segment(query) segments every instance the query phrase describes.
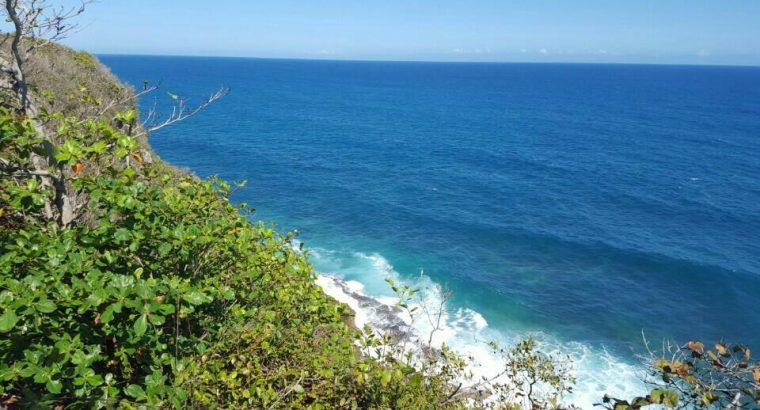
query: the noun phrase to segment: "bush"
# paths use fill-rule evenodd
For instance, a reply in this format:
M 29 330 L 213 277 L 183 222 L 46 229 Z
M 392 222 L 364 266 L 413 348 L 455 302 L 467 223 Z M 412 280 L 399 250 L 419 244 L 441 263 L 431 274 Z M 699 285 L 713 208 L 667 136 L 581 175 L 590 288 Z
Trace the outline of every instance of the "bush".
M 68 405 L 107 405 L 123 400 L 159 405 L 170 398 L 181 401 L 188 394 L 177 381 L 184 372 L 192 372 L 196 357 L 230 335 L 230 329 L 248 327 L 249 334 L 267 334 L 274 328 L 277 336 L 294 332 L 310 336 L 329 324 L 332 337 L 351 338 L 348 329 L 340 320 L 345 308 L 329 301 L 313 283 L 314 276 L 306 259 L 290 247 L 290 237 L 279 235 L 263 224 L 251 225 L 245 217 L 245 207 L 229 205 L 230 186 L 217 180 L 205 181 L 156 173 L 156 166 L 147 165 L 137 172 L 132 167 L 113 165 L 107 172 L 76 175 L 72 185 L 88 195 L 92 222 L 60 230 L 29 217 L 22 228 L 0 230 L 0 330 L 5 336 L 0 342 L 0 394 L 15 395 L 27 402 L 53 403 L 60 401 Z M 68 139 L 75 165 L 87 158 L 96 163 L 104 155 L 124 161 L 132 152 L 99 152 L 103 144 L 118 151 L 123 144 L 113 142 L 130 138 L 102 123 L 86 125 L 80 132 L 81 139 Z M 12 206 L 2 215 L 34 216 L 42 205 L 40 197 L 46 195 L 32 177 L 2 180 L 3 201 Z M 18 142 L 33 139 L 34 131 L 28 121 L 19 122 L 6 111 L 0 111 L 3 128 L 3 154 L 24 153 Z M 58 160 L 68 160 L 69 151 L 59 149 Z

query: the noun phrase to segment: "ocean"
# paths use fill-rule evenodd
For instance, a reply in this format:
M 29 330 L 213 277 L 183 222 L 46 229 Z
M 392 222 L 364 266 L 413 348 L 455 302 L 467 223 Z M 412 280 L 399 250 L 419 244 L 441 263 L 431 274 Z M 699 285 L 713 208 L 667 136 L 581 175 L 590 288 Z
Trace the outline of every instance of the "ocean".
M 445 341 L 455 347 L 479 355 L 486 340 L 513 342 L 529 334 L 537 335 L 545 349 L 569 353 L 574 358 L 578 383 L 573 399 L 588 408 L 607 392 L 622 395 L 642 394 L 640 354 L 644 351 L 642 334 L 656 346 L 664 339 L 741 342 L 760 347 L 760 68 L 638 65 L 361 62 L 102 55 L 100 59 L 122 79 L 141 88 L 144 80 L 162 82 L 162 90 L 141 100 L 142 108 L 171 104 L 167 91 L 197 101 L 223 84 L 231 88 L 231 94 L 198 116 L 151 136 L 150 142 L 162 159 L 202 176 L 217 175 L 229 181 L 249 181 L 233 198 L 257 209 L 255 218 L 273 222 L 282 231 L 298 230 L 318 272 L 347 282 L 356 291 L 385 301 L 392 296 L 385 278 L 426 289 L 428 298 L 436 299 L 435 283 L 452 290 Z

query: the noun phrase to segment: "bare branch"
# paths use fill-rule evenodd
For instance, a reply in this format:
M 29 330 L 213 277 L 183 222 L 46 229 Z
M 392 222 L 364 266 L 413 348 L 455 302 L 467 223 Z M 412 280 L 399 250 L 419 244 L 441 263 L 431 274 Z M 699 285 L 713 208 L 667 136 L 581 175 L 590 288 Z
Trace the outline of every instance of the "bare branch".
M 72 20 L 84 12 L 86 6 L 94 0 L 82 0 L 79 6 L 70 8 L 50 5 L 47 0 L 5 0 L 4 5 L 4 11 L 9 22 L 12 26 L 12 31 L 3 37 L 3 44 L 10 39 L 10 59 L 0 63 L 0 69 L 10 77 L 8 82 L 17 95 L 19 100 L 18 110 L 22 113 L 36 116 L 37 110 L 28 95 L 28 87 L 24 66 L 29 57 L 29 53 L 37 47 L 44 44 L 61 39 L 77 27 Z
M 149 86 L 146 84 L 141 92 L 133 93 L 129 92 L 125 97 L 121 98 L 114 99 L 109 102 L 102 107 L 96 116 L 100 117 L 113 108 L 119 106 L 123 105 L 127 103 L 134 102 L 142 96 L 152 92 L 160 88 L 160 83 L 156 83 L 155 85 Z
M 186 99 L 180 97 L 172 96 L 179 102 L 172 108 L 172 112 L 163 122 L 157 123 L 152 123 L 144 122 L 143 126 L 148 133 L 154 132 L 161 129 L 182 121 L 192 117 L 208 107 L 228 94 L 230 88 L 222 87 L 207 98 L 200 104 L 194 108 L 188 108 Z M 155 112 L 150 112 L 148 119 L 152 119 L 155 115 Z
M 54 6 L 46 0 L 10 0 L 6 2 L 7 7 L 11 6 L 15 8 L 17 17 L 23 23 L 20 31 L 18 26 L 15 30 L 28 42 L 26 52 L 30 52 L 36 47 L 65 38 L 78 28 L 78 24 L 72 22 L 72 20 L 82 14 L 86 8 L 94 0 L 83 0 L 76 6 L 67 7 L 62 5 Z

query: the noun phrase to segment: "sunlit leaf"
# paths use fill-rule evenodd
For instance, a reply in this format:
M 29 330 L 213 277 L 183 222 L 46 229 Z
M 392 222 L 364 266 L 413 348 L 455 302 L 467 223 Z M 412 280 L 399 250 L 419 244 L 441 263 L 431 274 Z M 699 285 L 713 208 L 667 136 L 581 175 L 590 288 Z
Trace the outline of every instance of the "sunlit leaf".
M 141 315 L 134 323 L 133 328 L 137 336 L 141 336 L 144 335 L 147 329 L 148 324 L 146 315 Z
M 13 310 L 7 309 L 0 318 L 0 333 L 6 333 L 12 329 L 20 319 L 18 317 Z

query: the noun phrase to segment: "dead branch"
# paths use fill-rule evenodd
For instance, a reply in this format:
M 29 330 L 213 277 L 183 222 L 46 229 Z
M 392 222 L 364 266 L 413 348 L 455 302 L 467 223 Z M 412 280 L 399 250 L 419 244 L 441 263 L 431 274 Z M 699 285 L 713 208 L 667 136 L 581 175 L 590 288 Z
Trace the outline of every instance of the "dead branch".
M 52 5 L 46 0 L 6 0 L 6 9 L 16 9 L 15 15 L 22 24 L 20 28 L 16 25 L 16 35 L 20 35 L 26 42 L 26 53 L 31 52 L 34 48 L 45 44 L 63 39 L 78 28 L 78 24 L 72 23 L 73 19 L 84 13 L 86 7 L 94 0 L 83 0 L 76 6 Z
M 114 99 L 103 105 L 102 109 L 97 113 L 97 117 L 101 117 L 110 110 L 115 107 L 121 106 L 127 103 L 132 103 L 136 102 L 139 98 L 145 95 L 155 91 L 160 88 L 160 83 L 155 83 L 157 84 L 151 86 L 145 85 L 141 91 L 134 93 L 129 93 L 123 98 Z
M 177 100 L 177 104 L 172 107 L 172 112 L 164 121 L 157 123 L 150 123 L 156 116 L 155 110 L 151 110 L 146 117 L 146 121 L 142 124 L 147 133 L 151 133 L 190 118 L 202 111 L 212 104 L 224 97 L 228 94 L 230 88 L 222 87 L 206 98 L 198 105 L 193 108 L 189 107 L 185 98 L 170 94 L 173 99 Z

